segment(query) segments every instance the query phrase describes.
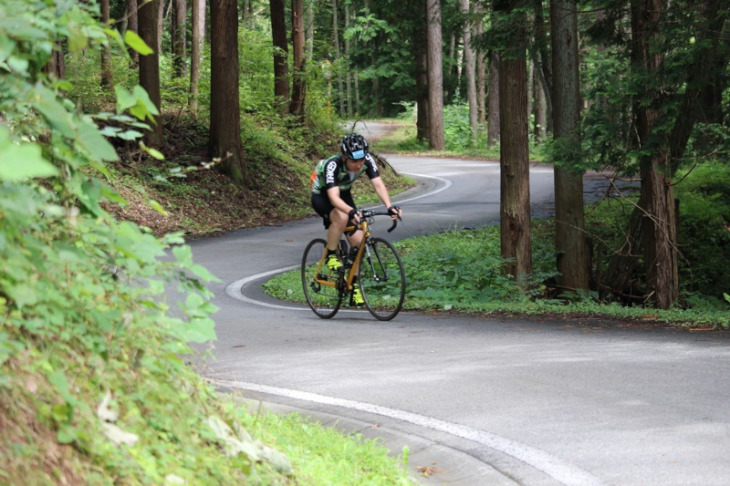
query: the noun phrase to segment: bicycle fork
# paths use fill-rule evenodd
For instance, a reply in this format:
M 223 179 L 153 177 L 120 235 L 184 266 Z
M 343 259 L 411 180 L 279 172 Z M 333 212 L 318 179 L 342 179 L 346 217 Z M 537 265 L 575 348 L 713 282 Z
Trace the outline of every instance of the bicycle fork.
M 367 262 L 369 269 L 372 273 L 373 280 L 377 282 L 388 281 L 387 271 L 380 257 L 377 247 L 373 244 L 366 244 L 365 249 Z M 371 255 L 374 254 L 375 258 Z M 372 248 L 372 254 L 371 251 L 371 246 Z

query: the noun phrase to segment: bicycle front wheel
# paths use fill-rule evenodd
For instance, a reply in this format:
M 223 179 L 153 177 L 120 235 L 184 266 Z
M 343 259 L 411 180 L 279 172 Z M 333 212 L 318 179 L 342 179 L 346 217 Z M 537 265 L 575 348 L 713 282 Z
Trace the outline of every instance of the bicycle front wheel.
M 322 239 L 314 239 L 307 246 L 302 257 L 301 272 L 303 291 L 308 304 L 315 314 L 321 318 L 326 319 L 333 317 L 340 308 L 343 297 L 342 286 L 343 282 L 342 273 L 335 271 L 331 271 L 324 263 L 324 255 L 326 251 L 326 241 Z
M 404 301 L 406 287 L 405 272 L 401 259 L 393 245 L 384 239 L 375 237 L 368 240 L 366 244 L 365 253 L 359 269 L 359 278 L 361 290 L 366 306 L 373 316 L 379 320 L 388 321 L 395 317 L 401 309 Z

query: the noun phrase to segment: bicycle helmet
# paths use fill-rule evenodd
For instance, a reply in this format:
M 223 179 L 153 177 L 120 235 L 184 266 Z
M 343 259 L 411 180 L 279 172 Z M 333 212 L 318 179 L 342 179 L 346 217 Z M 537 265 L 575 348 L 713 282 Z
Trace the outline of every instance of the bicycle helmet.
M 368 152 L 368 143 L 362 136 L 356 133 L 351 133 L 342 138 L 341 149 L 343 155 L 348 158 L 356 160 L 364 158 Z

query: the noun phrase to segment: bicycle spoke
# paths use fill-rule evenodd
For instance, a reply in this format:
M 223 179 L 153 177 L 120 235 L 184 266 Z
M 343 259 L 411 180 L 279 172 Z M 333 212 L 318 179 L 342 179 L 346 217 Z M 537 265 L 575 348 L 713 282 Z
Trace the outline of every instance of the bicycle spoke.
M 378 238 L 372 238 L 367 242 L 366 254 L 361 263 L 359 274 L 361 288 L 366 306 L 373 316 L 380 320 L 389 320 L 396 316 L 400 310 L 404 301 L 406 284 L 404 268 L 395 248 L 388 241 Z
M 341 291 L 342 279 L 340 273 L 331 271 L 322 263 L 322 258 L 326 249 L 326 242 L 322 239 L 315 239 L 306 247 L 302 260 L 301 271 L 303 290 L 308 304 L 317 316 L 327 319 L 333 317 L 340 308 L 343 296 Z

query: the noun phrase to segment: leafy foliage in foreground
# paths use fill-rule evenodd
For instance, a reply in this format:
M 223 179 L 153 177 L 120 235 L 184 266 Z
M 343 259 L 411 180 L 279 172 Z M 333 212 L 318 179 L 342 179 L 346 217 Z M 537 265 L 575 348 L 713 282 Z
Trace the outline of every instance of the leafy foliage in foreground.
M 345 477 L 358 477 L 376 484 L 406 483 L 405 474 L 379 446 L 339 436 L 339 441 L 321 441 L 319 451 L 307 454 L 308 431 L 319 428 L 292 417 L 273 433 L 239 403 L 221 397 L 181 358 L 192 352 L 190 343 L 214 340 L 213 307 L 206 284 L 216 278 L 194 262 L 191 251 L 177 232 L 155 237 L 149 229 L 115 218 L 105 209 L 126 202 L 98 177 L 109 177 L 108 163 L 118 159 L 109 137 L 128 143 L 138 138 L 155 108 L 141 89 L 117 87 L 115 111 L 90 115 L 63 94 L 70 84 L 46 77 L 42 70 L 59 40 L 65 40 L 72 53 L 94 49 L 117 37 L 94 20 L 95 12 L 86 2 L 50 2 L 46 0 L 9 0 L 0 4 L 0 153 L 0 344 L 0 484 L 319 484 L 319 470 L 307 467 L 309 463 L 331 461 L 351 467 L 337 470 Z M 287 455 L 264 444 L 261 440 L 280 445 Z M 140 153 L 155 151 L 140 145 Z

